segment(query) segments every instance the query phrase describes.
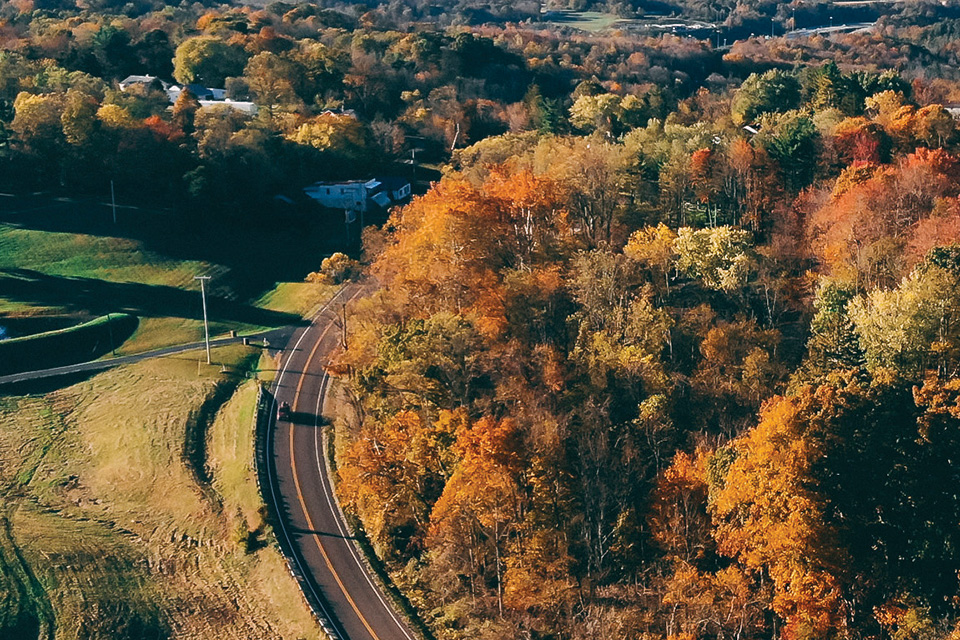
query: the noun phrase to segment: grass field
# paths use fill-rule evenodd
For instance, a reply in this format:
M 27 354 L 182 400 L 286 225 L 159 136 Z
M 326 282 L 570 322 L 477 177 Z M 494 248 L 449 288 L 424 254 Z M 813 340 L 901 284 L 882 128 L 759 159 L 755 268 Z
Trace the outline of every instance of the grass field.
M 0 198 L 0 334 L 6 317 L 22 324 L 25 318 L 54 316 L 77 323 L 108 313 L 127 312 L 141 318 L 137 331 L 117 352 L 122 355 L 203 339 L 201 295 L 195 276 L 209 274 L 208 303 L 211 335 L 222 335 L 233 329 L 242 333 L 277 327 L 294 322 L 328 292 L 319 287 L 300 286 L 306 273 L 317 270 L 323 257 L 337 247 L 339 226 L 332 230 L 325 221 L 306 212 L 284 216 L 251 216 L 243 220 L 216 220 L 197 212 L 192 214 L 153 210 L 124 210 L 114 226 L 108 209 L 97 204 L 26 196 Z
M 120 367 L 53 392 L 0 398 L 0 638 L 71 640 L 86 638 L 190 638 L 199 640 L 227 638 L 319 638 L 319 633 L 261 519 L 261 505 L 252 470 L 252 423 L 257 384 L 246 376 L 261 354 L 258 349 L 237 346 L 215 350 L 215 361 L 227 364 L 225 373 L 218 367 L 199 366 L 194 353 Z M 190 442 L 198 433 L 201 438 L 200 456 Z
M 616 15 L 592 11 L 559 11 L 555 12 L 551 12 L 548 22 L 557 26 L 570 27 L 592 33 L 597 33 L 608 29 L 612 27 L 623 20 Z

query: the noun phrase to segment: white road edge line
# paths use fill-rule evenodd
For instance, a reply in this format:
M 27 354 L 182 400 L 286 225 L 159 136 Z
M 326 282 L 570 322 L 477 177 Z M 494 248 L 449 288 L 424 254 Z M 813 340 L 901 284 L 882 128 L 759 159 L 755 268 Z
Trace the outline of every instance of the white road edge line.
M 363 563 L 349 532 L 345 530 L 343 521 L 345 517 L 338 500 L 334 502 L 331 498 L 335 488 L 329 485 L 329 475 L 325 472 L 321 461 L 320 422 L 321 405 L 326 394 L 329 375 L 325 369 L 318 395 L 315 413 L 315 447 L 317 467 L 322 483 L 330 489 L 324 492 L 329 506 L 334 514 L 338 529 L 346 542 L 351 554 L 371 588 L 383 606 L 405 637 L 409 640 L 417 640 L 410 635 L 392 607 L 386 602 L 379 587 L 373 583 L 367 568 Z
M 338 624 L 324 606 L 323 599 L 314 585 L 312 575 L 305 571 L 296 550 L 279 509 L 280 505 L 278 500 L 275 480 L 272 473 L 272 464 L 267 458 L 267 474 L 275 509 L 277 509 L 278 522 L 290 549 L 292 557 L 324 614 L 334 628 L 337 637 L 341 640 L 346 640 L 346 636 L 341 629 L 337 629 Z M 274 422 L 274 429 L 268 428 L 268 433 L 266 445 L 267 455 L 272 455 L 273 449 L 272 443 L 274 439 L 276 407 L 276 391 L 280 386 L 292 358 L 288 356 L 280 373 L 274 382 L 271 406 L 270 420 Z M 306 327 L 294 346 L 293 353 L 297 350 L 304 339 L 313 327 L 313 320 L 329 307 L 347 288 L 343 286 L 311 319 L 310 325 Z

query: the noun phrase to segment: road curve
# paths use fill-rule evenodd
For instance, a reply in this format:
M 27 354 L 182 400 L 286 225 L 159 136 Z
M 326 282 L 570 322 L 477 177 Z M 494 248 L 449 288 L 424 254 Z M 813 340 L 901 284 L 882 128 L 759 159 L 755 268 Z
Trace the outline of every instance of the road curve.
M 274 422 L 267 436 L 268 486 L 264 488 L 278 515 L 278 535 L 292 552 L 296 571 L 306 579 L 300 584 L 310 591 L 308 600 L 318 602 L 324 616 L 332 623 L 334 640 L 417 640 L 392 607 L 361 559 L 360 552 L 350 534 L 336 501 L 324 452 L 320 416 L 328 381 L 324 366 L 339 346 L 341 335 L 334 319 L 341 306 L 365 292 L 361 285 L 352 284 L 345 287 L 316 315 L 308 327 L 298 329 L 288 341 L 282 366 L 272 389 L 275 403 L 286 402 L 291 408 L 291 420 Z

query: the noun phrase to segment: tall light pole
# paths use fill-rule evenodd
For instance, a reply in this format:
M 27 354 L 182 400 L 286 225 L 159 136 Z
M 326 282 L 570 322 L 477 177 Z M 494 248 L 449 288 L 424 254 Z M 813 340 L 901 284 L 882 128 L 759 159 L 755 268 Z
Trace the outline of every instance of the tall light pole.
M 201 287 L 203 313 L 205 336 L 205 340 L 207 364 L 211 364 L 211 358 L 208 323 L 206 298 L 205 291 L 205 282 L 211 278 L 210 276 L 197 276 L 193 278 L 200 281 Z

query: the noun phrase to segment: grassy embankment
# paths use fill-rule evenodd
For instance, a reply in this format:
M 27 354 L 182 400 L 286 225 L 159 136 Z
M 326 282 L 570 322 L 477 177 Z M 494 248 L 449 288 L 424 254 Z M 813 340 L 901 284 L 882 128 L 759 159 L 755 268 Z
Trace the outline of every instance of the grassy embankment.
M 67 365 L 87 361 L 109 352 L 117 345 L 121 344 L 135 331 L 139 319 L 128 314 L 109 314 L 79 325 L 0 341 L 0 375 Z
M 0 637 L 73 639 L 86 638 L 316 638 L 320 635 L 278 551 L 270 544 L 262 521 L 260 500 L 252 470 L 252 424 L 257 384 L 243 375 L 260 355 L 256 349 L 237 346 L 215 350 L 215 361 L 226 363 L 227 371 L 199 365 L 193 353 L 121 367 L 55 391 L 31 396 L 0 396 Z M 202 433 L 201 447 L 190 445 Z

